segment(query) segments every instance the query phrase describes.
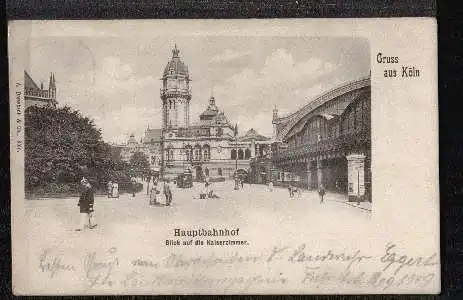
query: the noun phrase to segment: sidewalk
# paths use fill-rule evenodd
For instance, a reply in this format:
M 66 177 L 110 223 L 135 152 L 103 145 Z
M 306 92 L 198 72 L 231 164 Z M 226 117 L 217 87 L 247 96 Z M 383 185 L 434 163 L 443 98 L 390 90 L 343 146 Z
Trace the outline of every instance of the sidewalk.
M 358 205 L 357 202 L 349 202 L 348 199 L 347 195 L 338 193 L 328 192 L 325 195 L 325 201 L 332 201 L 342 203 L 343 205 L 347 205 L 353 207 L 369 212 L 373 211 L 372 210 L 372 203 L 370 202 L 360 202 Z M 318 198 L 319 197 L 317 191 L 313 190 L 306 190 L 302 189 L 301 192 L 303 193 L 307 193 L 312 194 Z M 275 187 L 277 188 L 286 189 L 285 187 Z
M 347 200 L 347 196 L 342 194 L 336 193 L 327 193 L 325 197 L 330 201 L 334 201 L 338 202 L 357 208 L 370 212 L 372 211 L 372 203 L 370 202 L 359 202 L 361 203 L 354 202 L 350 202 Z

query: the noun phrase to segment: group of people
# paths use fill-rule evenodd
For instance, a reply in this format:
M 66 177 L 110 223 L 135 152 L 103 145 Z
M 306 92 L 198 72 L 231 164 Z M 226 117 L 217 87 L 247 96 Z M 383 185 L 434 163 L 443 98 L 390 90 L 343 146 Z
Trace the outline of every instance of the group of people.
M 155 205 L 159 205 L 159 201 L 157 200 L 160 200 L 158 195 L 161 194 L 161 188 L 158 182 L 158 178 L 154 178 L 151 184 L 151 188 L 149 194 L 149 205 L 151 206 Z M 172 189 L 170 180 L 165 180 L 163 184 L 163 192 L 165 199 L 166 206 L 170 206 L 172 202 L 173 195 L 172 193 Z
M 209 179 L 210 178 L 206 178 L 204 184 L 204 185 L 200 193 L 200 199 L 213 198 L 220 198 L 214 192 L 213 186 Z
M 119 198 L 119 186 L 117 182 L 112 182 L 110 179 L 107 184 L 107 194 L 108 198 Z

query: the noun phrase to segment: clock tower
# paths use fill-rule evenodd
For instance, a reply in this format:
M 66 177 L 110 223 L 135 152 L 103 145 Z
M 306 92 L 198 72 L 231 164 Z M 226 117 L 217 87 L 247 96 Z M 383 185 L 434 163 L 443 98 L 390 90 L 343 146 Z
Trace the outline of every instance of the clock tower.
M 180 60 L 179 53 L 176 44 L 172 52 L 172 58 L 165 67 L 162 78 L 162 86 L 160 96 L 162 101 L 163 113 L 162 128 L 171 128 L 188 127 L 190 122 L 189 110 L 189 106 L 191 98 L 190 81 L 188 69 L 187 65 Z

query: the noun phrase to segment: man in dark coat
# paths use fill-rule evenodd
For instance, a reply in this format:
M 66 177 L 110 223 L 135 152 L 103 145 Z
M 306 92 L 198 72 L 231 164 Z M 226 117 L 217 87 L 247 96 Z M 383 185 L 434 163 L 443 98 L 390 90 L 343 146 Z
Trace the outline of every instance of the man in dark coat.
M 170 206 L 172 201 L 172 192 L 169 179 L 164 182 L 164 192 L 166 200 L 166 206 Z
M 320 203 L 323 203 L 324 202 L 324 198 L 325 192 L 326 194 L 325 188 L 323 184 L 320 184 L 318 192 L 320 197 Z
M 94 219 L 94 194 L 93 187 L 85 177 L 81 181 L 81 194 L 79 200 L 78 205 L 80 209 L 80 224 L 76 231 L 84 230 L 88 226 L 91 230 L 97 226 Z

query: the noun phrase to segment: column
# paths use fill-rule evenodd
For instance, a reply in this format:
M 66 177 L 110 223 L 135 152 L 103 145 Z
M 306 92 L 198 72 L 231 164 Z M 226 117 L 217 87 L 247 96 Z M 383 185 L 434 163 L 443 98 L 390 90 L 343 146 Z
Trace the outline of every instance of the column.
M 311 170 L 311 161 L 309 160 L 306 164 L 307 183 L 307 189 L 310 190 L 311 188 L 312 175 Z
M 319 187 L 323 184 L 324 180 L 323 175 L 324 177 L 323 166 L 323 161 L 319 159 L 318 161 L 317 159 L 317 186 Z
M 349 201 L 354 201 L 359 202 L 364 200 L 365 193 L 364 170 L 364 165 L 365 155 L 361 154 L 351 154 L 346 157 L 348 164 L 348 195 Z
M 259 155 L 258 154 L 257 152 L 256 154 L 256 147 L 259 147 L 260 145 L 255 143 L 255 141 L 253 138 L 251 141 L 251 147 L 250 145 L 251 149 L 250 148 L 251 152 L 251 157 L 254 158 Z
M 176 98 L 173 102 L 174 110 L 175 119 L 173 120 L 175 120 L 174 125 L 176 127 L 178 127 L 178 109 L 177 100 Z

